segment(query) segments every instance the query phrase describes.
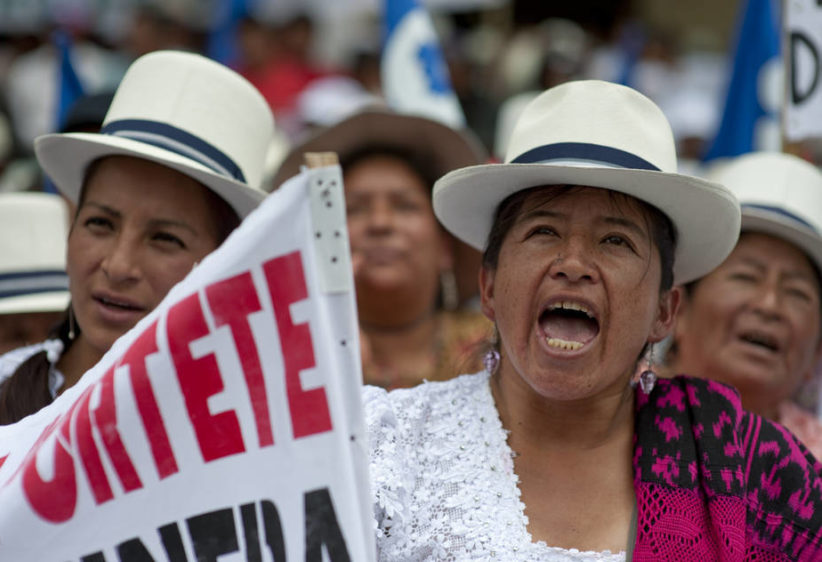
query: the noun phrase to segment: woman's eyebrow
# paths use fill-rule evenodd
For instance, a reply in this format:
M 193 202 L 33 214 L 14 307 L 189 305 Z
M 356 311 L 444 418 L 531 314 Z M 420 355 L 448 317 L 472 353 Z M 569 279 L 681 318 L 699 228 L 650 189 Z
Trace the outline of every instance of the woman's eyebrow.
M 768 267 L 764 262 L 759 259 L 753 257 L 745 256 L 740 257 L 740 262 L 744 265 L 754 268 L 758 270 L 763 271 Z
M 796 280 L 796 279 L 815 283 L 815 277 L 802 269 L 794 268 L 783 273 L 783 278 L 790 280 Z M 741 263 L 758 270 L 759 271 L 765 271 L 767 268 L 767 264 L 763 261 L 755 257 L 745 256 L 740 259 Z
M 566 217 L 568 216 L 566 214 L 542 208 L 535 208 L 520 215 L 518 222 L 522 222 L 540 218 L 549 218 L 558 219 Z
M 122 218 L 122 213 L 119 211 L 109 206 L 104 204 L 91 201 L 85 201 L 81 208 L 89 206 L 94 207 L 99 210 L 107 214 L 118 218 Z
M 155 228 L 160 228 L 175 227 L 184 229 L 189 231 L 194 234 L 198 234 L 197 230 L 189 224 L 184 222 L 171 219 L 153 219 L 148 222 L 150 227 Z
M 630 230 L 640 237 L 644 238 L 648 238 L 646 231 L 633 221 L 624 217 L 614 216 L 607 216 L 602 219 L 605 223 L 617 226 L 621 226 Z

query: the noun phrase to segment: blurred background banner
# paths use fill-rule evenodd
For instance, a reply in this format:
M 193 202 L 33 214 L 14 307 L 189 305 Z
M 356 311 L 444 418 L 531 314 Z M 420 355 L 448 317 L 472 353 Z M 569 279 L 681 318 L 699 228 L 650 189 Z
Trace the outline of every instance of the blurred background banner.
M 85 90 L 71 60 L 72 41 L 70 37 L 64 30 L 56 30 L 52 38 L 59 53 L 58 78 L 58 99 L 55 131 L 62 129 L 69 110 L 74 102 L 85 94 Z
M 730 79 L 725 100 L 723 114 L 718 131 L 705 156 L 705 160 L 735 156 L 755 150 L 779 149 L 779 130 L 778 119 L 781 102 L 782 75 L 780 58 L 780 43 L 779 4 L 773 0 L 747 0 L 739 4 L 737 36 Z
M 52 36 L 52 40 L 58 52 L 57 80 L 57 99 L 54 131 L 58 131 L 63 129 L 70 110 L 75 102 L 85 95 L 85 89 L 74 67 L 72 60 L 72 41 L 70 36 L 65 30 L 57 29 Z M 44 175 L 42 188 L 45 193 L 59 193 L 56 187 L 49 177 Z
M 381 73 L 383 90 L 388 105 L 399 112 L 424 116 L 444 123 L 455 128 L 464 128 L 465 118 L 458 99 L 453 90 L 447 66 L 430 15 L 414 0 L 386 0 L 384 17 L 386 34 L 383 52 Z
M 237 46 L 238 36 L 238 27 L 242 19 L 248 16 L 250 0 L 217 0 L 215 7 L 215 18 L 212 24 L 212 28 L 208 38 L 207 55 L 211 58 L 228 66 L 235 67 L 239 55 Z
M 822 138 L 822 78 L 820 72 L 822 65 L 822 4 L 816 0 L 793 0 L 785 4 L 785 56 L 787 75 L 787 97 L 785 107 L 784 129 L 786 140 L 795 141 L 811 138 Z

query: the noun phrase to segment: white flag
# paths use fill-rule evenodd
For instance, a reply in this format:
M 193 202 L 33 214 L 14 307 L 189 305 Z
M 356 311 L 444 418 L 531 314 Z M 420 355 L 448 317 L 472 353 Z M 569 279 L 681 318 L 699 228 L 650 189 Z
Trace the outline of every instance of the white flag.
M 386 38 L 381 63 L 382 85 L 388 106 L 398 112 L 426 117 L 457 129 L 465 128 L 465 119 L 458 99 L 452 88 L 447 67 L 429 14 L 414 0 L 385 0 L 385 16 Z

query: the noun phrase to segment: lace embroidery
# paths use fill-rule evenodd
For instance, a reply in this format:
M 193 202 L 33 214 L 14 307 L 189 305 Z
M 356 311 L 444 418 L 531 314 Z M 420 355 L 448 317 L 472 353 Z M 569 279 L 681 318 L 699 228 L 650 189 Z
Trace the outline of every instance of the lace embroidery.
M 363 399 L 371 443 L 371 472 L 379 560 L 432 560 L 501 559 L 513 561 L 625 561 L 625 553 L 587 552 L 549 547 L 542 542 L 532 543 L 514 469 L 513 456 L 490 392 L 487 373 L 478 373 L 443 382 L 425 383 L 415 388 L 398 390 L 391 393 L 372 387 L 364 388 Z

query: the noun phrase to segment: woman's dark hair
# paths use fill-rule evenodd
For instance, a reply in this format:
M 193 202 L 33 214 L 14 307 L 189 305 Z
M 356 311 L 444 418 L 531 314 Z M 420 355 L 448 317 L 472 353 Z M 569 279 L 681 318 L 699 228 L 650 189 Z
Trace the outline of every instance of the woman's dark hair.
M 210 189 L 204 187 L 214 223 L 216 227 L 217 241 L 218 246 L 222 244 L 234 230 L 238 227 L 241 222 L 239 215 L 225 200 Z
M 19 365 L 13 374 L 0 385 L 0 425 L 13 423 L 39 410 L 53 401 L 49 388 L 49 375 L 52 368 L 45 350 L 33 355 Z M 225 200 L 210 189 L 203 185 L 212 215 L 212 219 L 216 227 L 217 243 L 219 246 L 241 222 L 237 213 Z M 73 326 L 75 339 L 80 333 L 80 326 L 73 322 L 69 307 L 62 321 L 49 332 L 48 339 L 61 339 L 64 354 L 69 348 L 74 340 L 68 337 Z M 91 176 L 101 159 L 93 162 L 86 171 L 86 178 Z M 84 188 L 80 194 L 77 206 L 78 211 L 84 201 L 85 193 Z
M 46 349 L 33 355 L 20 364 L 13 374 L 0 385 L 0 426 L 16 422 L 25 417 L 36 412 L 53 401 L 49 388 L 49 376 L 51 368 Z M 66 351 L 73 341 L 69 336 L 72 326 L 71 313 L 69 308 L 64 315 L 63 319 L 50 332 L 47 339 L 60 339 Z M 79 334 L 79 326 L 74 325 L 74 338 Z
M 362 161 L 373 157 L 384 156 L 396 158 L 406 163 L 424 182 L 430 196 L 430 190 L 439 176 L 435 163 L 426 158 L 416 151 L 401 147 L 388 145 L 377 144 L 375 145 L 366 145 L 346 154 L 341 155 L 340 162 L 341 167 L 344 171 Z
M 668 291 L 673 286 L 673 276 L 674 254 L 676 246 L 676 232 L 669 218 L 655 207 L 628 195 L 613 191 L 608 191 L 610 198 L 615 205 L 638 204 L 660 258 L 661 272 L 660 291 Z M 493 270 L 497 267 L 501 246 L 507 234 L 514 224 L 525 201 L 534 193 L 543 190 L 546 186 L 539 186 L 514 193 L 501 202 L 496 211 L 482 260 L 483 267 Z M 585 188 L 581 186 L 562 185 L 552 189 L 543 191 L 540 202 L 544 203 Z

